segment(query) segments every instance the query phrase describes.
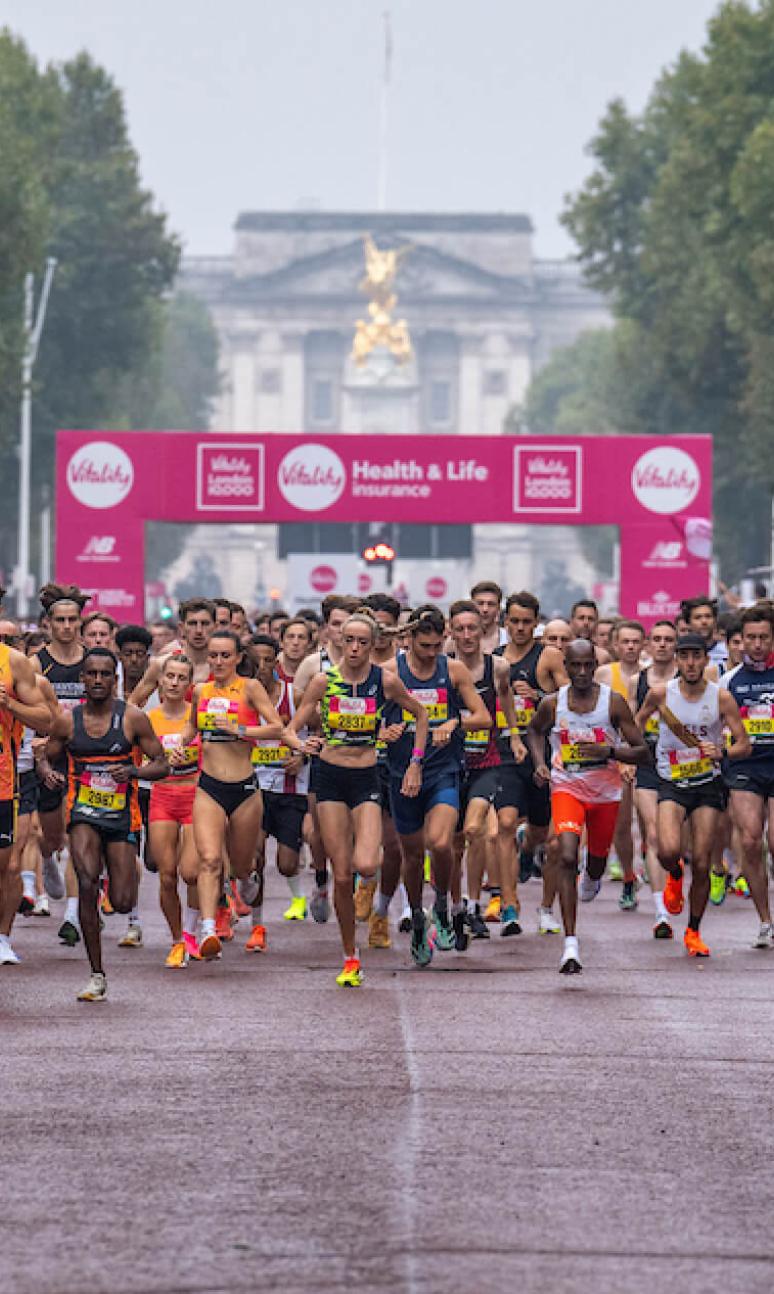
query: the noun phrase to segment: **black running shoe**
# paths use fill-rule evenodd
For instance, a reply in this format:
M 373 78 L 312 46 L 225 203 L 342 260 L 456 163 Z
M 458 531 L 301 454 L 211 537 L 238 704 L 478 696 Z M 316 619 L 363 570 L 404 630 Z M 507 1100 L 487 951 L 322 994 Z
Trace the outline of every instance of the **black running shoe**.
M 470 930 L 471 938 L 476 939 L 490 939 L 490 931 L 480 912 L 476 911 L 467 915 L 467 923 Z
M 58 931 L 58 937 L 64 944 L 70 947 L 74 947 L 80 941 L 81 937 L 77 927 L 69 921 L 65 920 L 60 927 Z
M 461 910 L 453 914 L 452 921 L 455 943 L 455 951 L 462 952 L 468 948 L 469 940 L 469 936 L 466 927 L 464 911 Z

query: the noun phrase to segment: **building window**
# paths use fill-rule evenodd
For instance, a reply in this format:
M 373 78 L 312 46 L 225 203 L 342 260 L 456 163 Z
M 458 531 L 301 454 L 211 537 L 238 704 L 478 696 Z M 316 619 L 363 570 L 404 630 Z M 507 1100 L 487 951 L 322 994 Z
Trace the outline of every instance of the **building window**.
M 261 371 L 259 377 L 259 388 L 262 394 L 278 394 L 281 390 L 281 371 L 277 368 L 265 369 Z
M 484 377 L 484 394 L 490 396 L 504 396 L 507 392 L 507 373 L 503 370 L 490 370 L 485 372 Z
M 451 382 L 442 380 L 432 380 L 430 384 L 430 422 L 435 425 L 448 425 L 451 420 Z
M 333 422 L 333 383 L 330 379 L 313 379 L 312 388 L 312 420 L 318 424 L 329 424 Z

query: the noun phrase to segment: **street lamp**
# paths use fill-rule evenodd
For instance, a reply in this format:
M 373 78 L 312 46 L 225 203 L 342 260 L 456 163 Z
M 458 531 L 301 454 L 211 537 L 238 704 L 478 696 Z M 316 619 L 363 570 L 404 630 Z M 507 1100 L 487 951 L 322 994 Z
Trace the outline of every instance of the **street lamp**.
M 16 595 L 16 614 L 20 620 L 28 616 L 32 577 L 30 570 L 31 417 L 32 375 L 41 337 L 51 285 L 57 261 L 49 256 L 46 261 L 43 283 L 36 315 L 34 307 L 34 275 L 27 272 L 24 282 L 24 349 L 22 359 L 22 384 L 19 459 L 19 499 L 17 553 L 17 564 L 14 574 L 14 587 Z

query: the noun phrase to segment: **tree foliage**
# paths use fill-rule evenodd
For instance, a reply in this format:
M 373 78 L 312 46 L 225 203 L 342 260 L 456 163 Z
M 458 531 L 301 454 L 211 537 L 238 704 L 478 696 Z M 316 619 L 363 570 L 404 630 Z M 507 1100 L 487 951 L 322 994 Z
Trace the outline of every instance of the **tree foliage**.
M 584 415 L 596 426 L 661 433 L 712 433 L 715 447 L 717 545 L 727 579 L 738 577 L 747 565 L 763 561 L 768 550 L 768 501 L 774 485 L 774 460 L 769 452 L 774 398 L 774 0 L 755 5 L 729 0 L 709 23 L 706 45 L 700 54 L 683 53 L 659 79 L 641 116 L 631 115 L 619 100 L 610 105 L 590 148 L 596 166 L 581 191 L 569 200 L 563 219 L 576 240 L 589 282 L 609 295 L 618 321 L 608 342 L 588 342 L 566 354 L 574 385 L 558 398 L 553 428 L 576 431 Z M 550 407 L 549 390 L 558 393 L 557 358 L 531 391 L 529 406 L 542 413 Z M 598 347 L 598 368 L 593 361 L 592 348 Z

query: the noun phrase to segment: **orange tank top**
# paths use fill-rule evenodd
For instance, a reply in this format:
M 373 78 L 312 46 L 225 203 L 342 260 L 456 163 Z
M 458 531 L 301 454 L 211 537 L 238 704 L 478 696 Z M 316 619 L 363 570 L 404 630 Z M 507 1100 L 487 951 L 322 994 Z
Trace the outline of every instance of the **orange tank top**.
M 166 716 L 161 706 L 147 712 L 153 729 L 166 753 L 181 746 L 180 737 L 189 720 L 188 712 L 176 719 Z M 176 780 L 190 780 L 198 774 L 200 746 L 198 740 L 183 747 L 186 758 L 183 764 L 170 767 L 170 778 Z
M 16 749 L 17 721 L 8 709 L 2 708 L 0 712 L 0 801 L 11 800 L 15 796 L 16 770 Z M 10 660 L 10 648 L 5 644 L 0 644 L 0 682 L 4 685 L 9 696 L 14 697 L 12 670 Z
M 237 727 L 242 726 L 258 727 L 259 716 L 246 699 L 246 687 L 249 680 L 241 676 L 235 676 L 229 684 L 223 687 L 212 681 L 203 684 L 200 689 L 197 710 L 197 727 L 203 742 L 232 741 L 238 738 Z M 224 717 L 228 724 L 227 728 L 219 727 L 217 722 Z

